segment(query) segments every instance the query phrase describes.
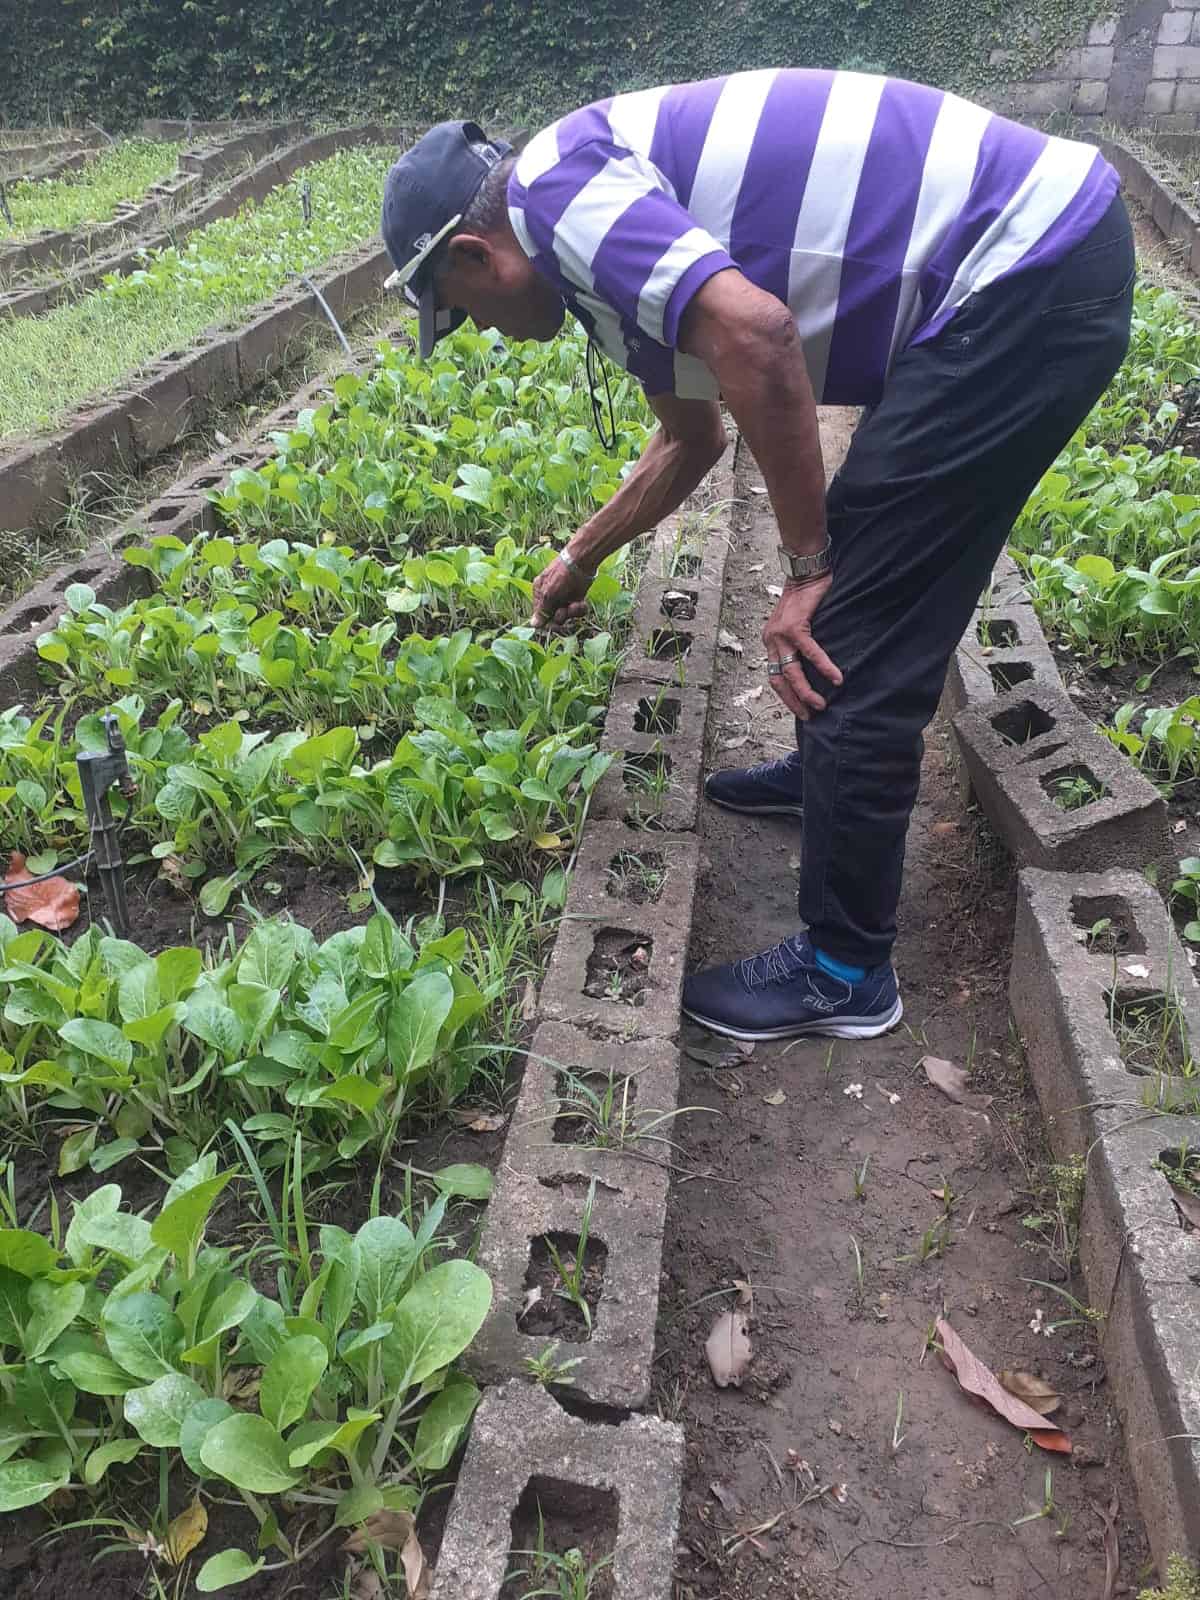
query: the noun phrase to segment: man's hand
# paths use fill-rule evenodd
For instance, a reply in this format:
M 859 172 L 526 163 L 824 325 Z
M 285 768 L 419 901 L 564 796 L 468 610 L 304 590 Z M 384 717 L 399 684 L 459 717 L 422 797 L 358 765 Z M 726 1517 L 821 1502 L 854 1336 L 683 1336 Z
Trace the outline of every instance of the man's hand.
M 787 664 L 782 673 L 769 673 L 771 687 L 789 711 L 802 721 L 807 721 L 812 714 L 825 708 L 826 700 L 810 686 L 802 665 L 807 661 L 826 679 L 835 685 L 841 685 L 842 673 L 812 636 L 812 619 L 832 582 L 830 573 L 804 582 L 788 584 L 763 628 L 763 638 L 769 666 L 794 656 L 801 658 Z
M 583 617 L 587 612 L 586 595 L 595 574 L 569 569 L 565 563 L 555 558 L 534 581 L 531 626 L 560 629 Z

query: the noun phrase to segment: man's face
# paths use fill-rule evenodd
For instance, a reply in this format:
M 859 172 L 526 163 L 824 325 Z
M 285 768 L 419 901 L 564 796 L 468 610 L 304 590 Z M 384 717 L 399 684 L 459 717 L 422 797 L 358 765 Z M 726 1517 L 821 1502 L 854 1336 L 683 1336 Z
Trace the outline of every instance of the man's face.
M 556 335 L 564 320 L 565 306 L 557 290 L 535 270 L 514 239 L 457 235 L 450 242 L 447 264 L 436 279 L 439 309 L 463 309 L 480 329 L 495 327 L 508 338 L 547 341 Z

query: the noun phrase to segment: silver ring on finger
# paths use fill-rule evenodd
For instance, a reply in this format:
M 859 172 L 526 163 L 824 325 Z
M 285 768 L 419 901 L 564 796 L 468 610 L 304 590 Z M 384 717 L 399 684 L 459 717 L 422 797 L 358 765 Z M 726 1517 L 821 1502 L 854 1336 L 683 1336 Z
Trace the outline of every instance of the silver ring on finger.
M 773 677 L 782 675 L 786 667 L 801 660 L 800 652 L 796 652 L 775 662 L 767 662 L 767 674 Z

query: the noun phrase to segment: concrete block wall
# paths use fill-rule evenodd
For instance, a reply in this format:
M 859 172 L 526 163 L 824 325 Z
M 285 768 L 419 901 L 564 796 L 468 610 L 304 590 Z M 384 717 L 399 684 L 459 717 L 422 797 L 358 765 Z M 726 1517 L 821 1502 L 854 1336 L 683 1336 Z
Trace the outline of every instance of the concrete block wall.
M 1126 0 L 1126 4 L 1099 13 L 1075 42 L 1046 67 L 1027 78 L 1007 84 L 986 97 L 996 109 L 1021 118 L 1045 117 L 1059 112 L 1087 123 L 1105 121 L 1168 133 L 1191 133 L 1200 129 L 1200 0 Z M 991 52 L 990 65 L 1001 67 L 1014 56 L 1012 50 L 996 49 Z

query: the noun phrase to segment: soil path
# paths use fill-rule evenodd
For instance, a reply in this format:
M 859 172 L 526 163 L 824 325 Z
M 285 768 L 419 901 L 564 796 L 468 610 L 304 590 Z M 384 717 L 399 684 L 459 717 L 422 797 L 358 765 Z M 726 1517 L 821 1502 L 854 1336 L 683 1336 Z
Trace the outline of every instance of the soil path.
M 1004 1600 L 1093 1600 L 1134 1593 L 1147 1577 L 1146 1548 L 1102 1356 L 1084 1318 L 1045 1338 L 1029 1324 L 1076 1316 L 1062 1296 L 1022 1281 L 1037 1278 L 1086 1294 L 1065 1272 L 1070 1184 L 1057 1194 L 1006 1005 L 1013 897 L 1012 870 L 957 793 L 943 725 L 930 729 L 922 792 L 910 839 L 897 965 L 907 1014 L 900 1030 L 877 1042 L 764 1045 L 731 1066 L 685 1058 L 681 1104 L 712 1110 L 682 1115 L 676 1127 L 681 1168 L 710 1175 L 673 1181 L 657 1364 L 659 1408 L 686 1425 L 688 1456 L 677 1600 L 950 1600 L 985 1592 Z M 704 807 L 702 874 L 689 967 L 756 952 L 794 928 L 798 829 L 783 820 L 758 823 Z M 723 653 L 710 727 L 710 765 L 746 765 L 789 749 L 792 723 L 765 685 L 759 629 L 777 579 L 775 528 L 764 495 L 751 493 L 750 525 L 731 556 L 723 623 L 745 641 L 743 657 Z M 967 1400 L 926 1340 L 941 1313 L 989 1366 L 1041 1374 L 1065 1398 L 1055 1420 L 1070 1430 L 1074 1456 L 1044 1454 L 1001 1418 Z M 754 1285 L 753 1360 L 743 1388 L 715 1389 L 702 1345 L 736 1278 Z M 972 1087 L 996 1097 L 985 1119 L 956 1106 L 928 1085 L 918 1064 L 926 1052 L 971 1067 Z M 1106 1588 L 1102 1505 L 1115 1494 L 1121 1563 L 1114 1588 Z M 849 439 L 850 415 L 825 414 L 826 462 L 835 464 Z M 729 1055 L 728 1043 L 692 1029 L 683 1038 L 713 1056 Z

